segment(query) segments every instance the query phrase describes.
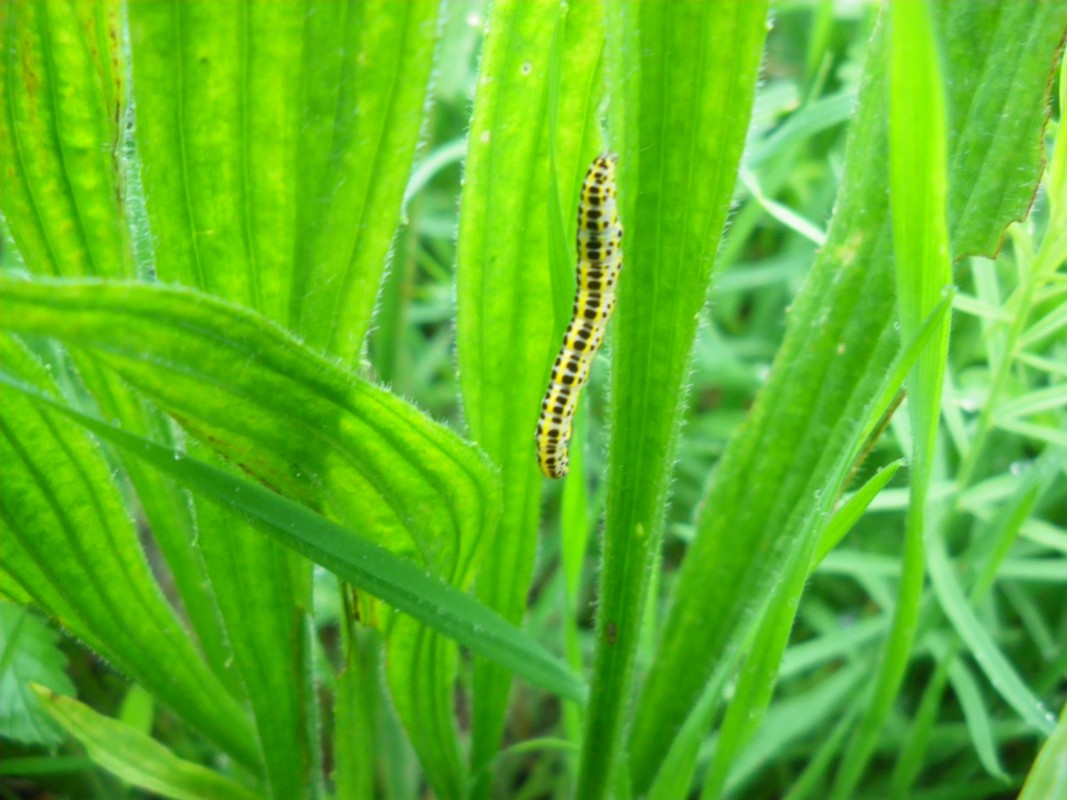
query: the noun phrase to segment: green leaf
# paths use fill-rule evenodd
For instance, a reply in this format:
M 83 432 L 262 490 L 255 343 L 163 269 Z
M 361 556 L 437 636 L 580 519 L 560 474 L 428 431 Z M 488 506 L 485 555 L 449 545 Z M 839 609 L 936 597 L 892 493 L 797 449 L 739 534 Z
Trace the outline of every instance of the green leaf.
M 1061 247 L 1067 247 L 1067 136 L 1064 132 L 1062 110 L 1067 107 L 1067 61 L 1061 58 L 1059 74 L 1059 106 L 1061 110 L 1060 127 L 1054 143 L 1053 151 L 1049 166 L 1048 185 L 1048 194 L 1050 205 L 1050 218 L 1049 231 L 1055 233 Z
M 584 686 L 568 669 L 529 637 L 466 594 L 433 576 L 429 572 L 310 510 L 263 487 L 212 466 L 124 432 L 56 402 L 27 385 L 0 373 L 0 382 L 73 419 L 89 431 L 145 461 L 214 502 L 220 502 L 254 520 L 262 531 L 350 582 L 480 654 L 494 660 L 537 685 L 576 701 L 584 700 Z
M 743 641 L 770 588 L 807 544 L 795 538 L 806 522 L 845 476 L 855 441 L 900 344 L 893 322 L 895 306 L 886 201 L 885 51 L 877 36 L 850 129 L 845 172 L 828 240 L 790 313 L 786 337 L 767 382 L 746 422 L 727 448 L 702 507 L 697 537 L 687 553 L 639 707 L 631 763 L 636 788 L 648 785 L 673 737 L 713 671 Z M 1008 107 L 1043 107 L 1048 74 L 1067 20 L 1067 8 L 1051 5 L 990 7 L 976 3 L 963 14 L 947 14 L 944 23 L 952 42 L 968 41 L 972 54 L 961 68 L 947 72 L 949 119 L 963 121 L 950 129 L 949 220 L 956 253 L 969 249 L 968 230 L 1002 231 L 1014 214 L 986 191 L 974 192 L 989 163 L 1027 183 L 1032 194 L 1041 166 L 1033 145 L 1041 136 L 1040 117 L 1027 127 L 1007 125 L 1004 137 L 988 135 Z M 1014 75 L 1018 94 L 1010 99 L 988 89 L 978 77 L 994 72 Z M 986 154 L 971 170 L 955 170 L 953 159 L 965 138 Z
M 79 284 L 61 287 L 8 282 L 5 287 L 22 294 L 25 304 L 10 302 L 9 324 L 94 346 L 94 353 L 220 453 L 266 483 L 323 510 L 397 552 L 418 553 L 435 573 L 460 585 L 468 585 L 481 548 L 494 530 L 499 491 L 496 476 L 473 448 L 389 393 L 353 378 L 256 315 L 189 291 L 146 285 Z M 299 597 L 280 553 L 251 536 L 241 539 L 221 521 L 202 533 L 211 575 L 220 579 L 219 599 L 234 642 L 246 656 L 242 673 L 257 696 L 262 737 L 267 744 L 306 729 L 306 696 L 298 683 L 291 680 L 301 641 L 286 598 Z M 283 796 L 289 783 L 309 769 L 302 744 L 295 742 L 270 763 L 279 769 L 273 781 Z M 238 580 L 246 569 L 264 578 L 262 606 L 250 605 Z M 429 658 L 434 650 L 398 645 L 410 653 Z M 413 670 L 398 658 L 390 660 L 390 669 Z M 273 695 L 287 688 L 286 702 L 272 703 Z M 414 697 L 415 708 L 429 696 L 421 690 Z M 217 513 L 204 512 L 202 521 L 219 520 Z M 413 726 L 422 715 L 414 712 L 405 720 Z
M 925 320 L 941 301 L 951 282 L 949 239 L 946 223 L 947 171 L 945 105 L 942 72 L 931 22 L 925 2 L 893 6 L 890 14 L 891 30 L 889 111 L 890 181 L 898 311 L 905 342 L 918 335 Z M 937 424 L 948 343 L 948 320 L 942 319 L 938 331 L 919 360 L 909 382 L 909 409 L 919 437 L 913 457 L 926 461 L 919 468 L 928 471 Z
M 1065 706 L 1054 730 L 1043 746 L 1029 773 L 1018 800 L 1043 800 L 1064 795 L 1067 791 L 1067 706 Z
M 966 254 L 996 255 L 1009 223 L 1025 219 L 1033 203 L 1036 180 L 1045 158 L 1043 131 L 1048 119 L 1056 50 L 1064 35 L 1067 10 L 1060 4 L 1009 3 L 988 5 L 969 3 L 931 3 L 929 7 L 939 38 L 939 49 L 945 70 L 949 153 L 949 184 L 948 204 L 953 256 L 958 258 Z
M 903 462 L 898 460 L 882 468 L 839 507 L 821 532 L 813 561 L 813 570 L 827 554 L 835 548 L 852 528 L 878 494 L 893 477 Z
M 731 795 L 742 796 L 741 787 L 759 777 L 776 755 L 808 737 L 817 735 L 829 721 L 848 714 L 857 689 L 868 674 L 864 663 L 854 663 L 835 671 L 833 675 L 799 696 L 782 699 L 769 709 L 759 730 L 759 735 L 743 753 L 730 777 L 726 790 Z M 706 788 L 702 797 L 711 797 Z
M 308 141 L 299 132 L 312 123 L 302 102 L 301 76 L 337 54 L 315 38 L 316 9 L 289 4 L 132 3 L 128 7 L 137 109 L 137 155 L 141 161 L 147 220 L 153 235 L 155 273 L 162 278 L 208 287 L 229 299 L 240 300 L 288 324 L 301 209 L 312 203 L 299 195 L 309 174 L 297 160 Z M 244 685 L 264 749 L 268 786 L 273 797 L 290 797 L 305 793 L 311 774 L 316 733 L 309 719 L 313 707 L 302 615 L 309 606 L 309 567 L 218 507 L 195 508 L 196 540 L 205 571 L 232 651 L 231 662 Z M 191 551 L 188 535 L 181 549 L 169 548 L 170 562 Z M 333 82 L 325 89 L 333 97 L 339 86 Z M 342 234 L 348 242 L 352 228 Z
M 310 563 L 263 536 L 238 514 L 214 504 L 201 502 L 196 505 L 197 542 L 225 629 L 233 669 L 241 681 L 256 726 L 266 768 L 266 786 L 271 797 L 282 798 L 306 795 L 315 781 L 313 766 L 316 735 L 313 724 L 313 686 L 305 676 L 310 661 L 304 616 L 310 606 L 308 579 Z M 205 447 L 190 447 L 193 453 L 211 458 Z
M 905 342 L 917 335 L 927 315 L 942 301 L 952 280 L 946 215 L 948 187 L 944 88 L 937 43 L 926 3 L 895 4 L 888 15 L 890 41 L 888 57 L 889 171 L 898 317 Z M 919 621 L 924 587 L 924 536 L 938 537 L 937 531 L 927 532 L 928 519 L 932 520 L 930 493 L 949 339 L 948 320 L 942 319 L 908 377 L 908 409 L 912 435 L 909 497 L 900 579 L 892 624 L 860 725 L 846 752 L 835 783 L 833 797 L 840 800 L 854 795 L 860 778 L 903 681 L 911 656 Z
M 1046 735 L 1050 734 L 1054 726 L 1054 717 L 1026 685 L 1008 660 L 993 641 L 989 633 L 975 615 L 954 573 L 941 536 L 932 536 L 927 539 L 927 562 L 930 572 L 930 579 L 942 608 L 965 643 L 992 686 L 1013 709 L 1036 730 Z
M 656 563 L 694 336 L 733 191 L 750 117 L 767 23 L 767 3 L 622 2 L 609 6 L 607 65 L 612 106 L 612 132 L 619 159 L 619 196 L 626 266 L 621 277 L 612 353 L 612 413 L 606 514 L 594 669 L 577 794 L 587 798 L 603 797 L 613 784 L 632 695 L 635 659 L 652 568 Z
M 94 762 L 134 786 L 164 797 L 179 800 L 255 800 L 259 795 L 201 765 L 181 759 L 147 735 L 119 721 L 97 713 L 87 706 L 71 698 L 62 696 L 40 685 L 34 685 L 35 694 L 66 731 L 83 745 Z
M 70 632 L 142 684 L 219 746 L 251 767 L 260 759 L 245 711 L 200 658 L 152 576 L 107 463 L 79 426 L 48 412 L 23 394 L 4 390 L 0 411 L 0 459 L 6 466 L 2 484 L 3 532 L 0 536 L 0 560 L 6 573 L 44 610 Z M 35 359 L 8 335 L 0 338 L 5 372 L 40 387 L 54 386 Z
M 805 584 L 822 558 L 840 542 L 868 507 L 870 503 L 896 472 L 900 465 L 898 461 L 879 471 L 837 510 L 823 528 L 810 566 L 806 569 L 795 569 L 780 586 L 749 647 L 745 662 L 735 682 L 727 712 L 721 724 L 713 761 L 703 781 L 702 798 L 712 798 L 719 796 L 732 774 L 734 760 L 750 742 L 762 724 L 778 678 L 781 659 L 788 643 Z M 778 731 L 779 727 L 767 719 L 767 728 Z M 704 720 L 699 731 L 706 731 L 708 720 Z
M 436 33 L 437 3 L 368 2 L 240 3 L 134 2 L 128 8 L 137 120 L 137 145 L 156 276 L 196 286 L 256 309 L 285 326 L 301 331 L 312 346 L 352 360 L 363 344 L 423 119 Z M 299 611 L 308 608 L 308 574 L 272 544 L 229 523 L 224 511 L 198 508 L 199 538 L 239 673 L 246 683 L 265 746 L 277 745 L 269 756 L 272 792 L 284 798 L 303 791 L 291 782 L 311 768 L 308 713 L 311 685 L 291 678 L 307 674 Z M 232 578 L 246 573 L 259 577 L 251 587 Z M 249 603 L 246 596 L 254 592 L 263 602 Z
M 571 241 L 579 186 L 597 145 L 596 114 L 600 92 L 598 67 L 603 38 L 601 3 L 591 0 L 562 4 L 554 0 L 504 0 L 493 2 L 475 98 L 464 177 L 457 251 L 457 355 L 464 406 L 472 437 L 500 469 L 506 489 L 500 529 L 485 558 L 493 566 L 478 577 L 479 598 L 513 622 L 522 620 L 538 545 L 541 478 L 536 463 L 534 436 L 549 369 L 567 321 L 553 317 L 560 300 L 567 307 L 574 290 L 573 250 L 568 250 L 567 275 L 563 286 L 550 266 L 556 260 L 552 233 L 559 235 L 561 205 Z M 481 770 L 500 748 L 511 677 L 491 665 L 475 661 L 472 770 Z
M 393 3 L 388 0 L 236 3 L 138 1 L 128 6 L 137 118 L 137 144 L 155 250 L 156 274 L 253 307 L 282 324 L 300 331 L 312 346 L 351 361 L 363 345 L 414 155 L 431 69 L 438 3 Z
M 51 275 L 132 276 L 133 258 L 125 216 L 123 175 L 116 168 L 116 155 L 121 147 L 125 113 L 124 61 L 121 40 L 121 3 L 110 0 L 90 0 L 86 2 L 6 3 L 0 9 L 0 30 L 4 43 L 0 61 L 0 85 L 5 98 L 0 124 L 0 204 L 22 258 L 32 271 Z
M 0 147 L 0 162 L 10 179 L 4 182 L 0 205 L 28 269 L 35 274 L 130 276 L 133 272 L 130 224 L 141 224 L 136 165 L 128 159 L 131 148 L 123 133 L 127 126 L 123 5 L 111 2 L 9 4 L 4 7 L 5 31 L 11 43 L 0 60 L 12 114 L 0 118 L 0 135 L 8 146 Z M 197 541 L 196 514 L 187 496 L 135 462 L 123 465 L 176 588 L 179 602 L 212 669 L 225 681 L 234 681 L 224 632 L 204 564 L 192 542 Z M 119 420 L 127 430 L 167 438 L 172 434 L 161 414 L 91 360 L 75 357 L 72 384 L 83 383 L 106 417 Z M 284 759 L 278 756 L 266 760 L 273 766 Z M 285 722 L 271 728 L 281 730 L 293 727 Z M 139 264 L 141 273 L 148 273 L 148 263 Z M 260 582 L 270 592 L 270 577 Z
M 57 646 L 58 636 L 27 608 L 20 608 L 8 602 L 0 601 L 0 729 L 6 739 L 27 744 L 36 744 L 51 748 L 62 741 L 59 728 L 47 714 L 29 688 L 31 682 L 44 685 L 57 692 L 73 693 L 75 689 L 65 671 L 67 659 Z
M 0 279 L 0 292 L 5 308 L 2 324 L 9 329 L 57 337 L 92 353 L 157 402 L 223 456 L 266 484 L 364 532 L 370 539 L 399 552 L 418 552 L 434 572 L 460 584 L 469 581 L 482 538 L 493 531 L 498 501 L 495 475 L 474 448 L 391 394 L 351 375 L 311 351 L 257 314 L 187 289 L 147 285 L 92 282 L 22 282 Z
M 468 793 L 468 776 L 462 759 L 459 734 L 454 715 L 455 684 L 459 657 L 455 643 L 407 616 L 393 620 L 389 632 L 387 672 L 393 703 L 418 755 L 420 765 L 437 797 L 465 797 Z M 505 668 L 504 672 L 510 676 L 511 672 Z M 357 730 L 347 735 L 359 734 Z
M 1008 781 L 1009 777 L 999 762 L 992 730 L 992 722 L 990 713 L 985 703 L 977 682 L 969 669 L 962 660 L 956 659 L 949 669 L 954 694 L 958 698 L 979 759 L 989 774 L 1004 781 Z
M 345 662 L 336 679 L 333 713 L 335 718 L 334 735 L 335 770 L 333 776 L 336 797 L 358 800 L 375 798 L 375 762 L 381 747 L 385 746 L 376 718 L 381 712 L 380 682 L 376 678 L 383 666 L 380 657 L 383 649 L 377 631 L 362 628 L 357 624 L 345 625 Z

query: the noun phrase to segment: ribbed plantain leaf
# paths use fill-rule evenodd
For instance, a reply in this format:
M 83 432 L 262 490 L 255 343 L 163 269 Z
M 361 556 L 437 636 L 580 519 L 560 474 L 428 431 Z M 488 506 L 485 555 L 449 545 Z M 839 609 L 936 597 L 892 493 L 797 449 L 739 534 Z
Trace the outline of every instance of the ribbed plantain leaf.
M 122 494 L 98 448 L 76 424 L 47 412 L 24 395 L 5 389 L 0 407 L 0 443 L 5 471 L 2 484 L 3 534 L 0 538 L 0 561 L 2 568 L 40 608 L 121 670 L 137 680 L 217 744 L 250 766 L 258 765 L 259 755 L 248 719 L 239 703 L 203 662 L 157 586 L 137 540 L 137 532 L 123 505 Z M 29 352 L 10 336 L 0 338 L 5 372 L 51 392 L 55 385 Z

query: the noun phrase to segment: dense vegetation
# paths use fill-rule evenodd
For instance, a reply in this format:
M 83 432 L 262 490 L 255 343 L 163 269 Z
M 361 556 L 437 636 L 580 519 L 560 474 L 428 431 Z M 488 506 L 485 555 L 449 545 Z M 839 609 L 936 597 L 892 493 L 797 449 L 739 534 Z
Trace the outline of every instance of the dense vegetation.
M 836 4 L 827 0 L 726 0 L 262 1 L 13 0 L 0 6 L 0 205 L 4 233 L 0 280 L 0 796 L 231 798 L 745 797 L 1056 798 L 1067 792 L 1067 628 L 1067 136 L 1059 130 L 1067 8 L 1063 2 Z M 616 153 L 624 258 L 617 310 L 578 415 L 569 476 L 548 482 L 539 475 L 532 441 L 549 370 L 572 310 L 577 193 L 588 163 L 604 150 Z

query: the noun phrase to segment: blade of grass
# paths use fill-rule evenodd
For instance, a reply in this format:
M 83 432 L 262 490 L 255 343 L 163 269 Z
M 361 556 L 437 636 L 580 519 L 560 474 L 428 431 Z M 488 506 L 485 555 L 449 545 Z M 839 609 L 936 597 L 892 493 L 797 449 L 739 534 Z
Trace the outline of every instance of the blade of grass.
M 878 494 L 892 478 L 903 463 L 903 460 L 897 460 L 880 469 L 836 511 L 821 533 L 814 557 L 814 566 L 818 565 L 828 553 L 834 549 L 858 520 Z
M 1028 775 L 1022 791 L 1019 796 L 1019 800 L 1042 800 L 1067 794 L 1067 728 L 1067 705 L 1065 705 L 1055 729 L 1043 746 Z
M 461 591 L 433 576 L 422 568 L 298 504 L 245 479 L 120 430 L 70 408 L 5 373 L 0 373 L 1 383 L 78 422 L 85 429 L 132 454 L 201 495 L 249 516 L 260 530 L 338 575 L 481 655 L 491 659 L 533 683 L 577 702 L 584 698 L 584 687 L 569 669 L 522 632 Z
M 843 190 L 828 241 L 790 315 L 790 330 L 748 422 L 724 453 L 697 521 L 698 533 L 683 562 L 656 655 L 642 693 L 632 739 L 632 770 L 637 788 L 651 782 L 703 688 L 719 665 L 735 658 L 772 591 L 788 569 L 806 569 L 811 556 L 802 556 L 798 534 L 831 502 L 836 491 L 827 476 L 840 472 L 842 480 L 855 454 L 857 430 L 882 387 L 896 348 L 896 332 L 880 330 L 875 320 L 889 309 L 884 290 L 865 286 L 879 274 L 868 268 L 868 260 L 884 257 L 885 237 L 870 230 L 869 216 L 882 212 L 878 197 L 854 197 Z M 871 78 L 862 91 L 851 128 L 850 153 L 858 147 L 869 147 L 881 109 L 871 100 L 877 90 Z M 854 220 L 866 232 L 861 236 L 846 233 Z M 832 288 L 841 294 L 831 302 L 823 295 Z
M 631 762 L 637 787 L 651 780 L 670 743 L 714 670 L 743 641 L 762 602 L 801 542 L 793 538 L 814 507 L 838 490 L 833 476 L 848 474 L 842 463 L 900 345 L 892 320 L 894 308 L 885 185 L 885 64 L 883 25 L 875 35 L 849 137 L 844 178 L 828 240 L 791 311 L 785 341 L 748 420 L 726 450 L 702 506 L 697 535 L 683 563 L 657 654 L 641 696 Z M 967 155 L 967 171 L 953 176 L 950 207 L 955 252 L 976 252 L 1028 208 L 1040 170 L 1039 142 L 1044 115 L 1047 78 L 1067 20 L 1067 7 L 972 6 L 966 14 L 947 14 L 940 29 L 962 54 L 951 78 L 953 154 L 964 145 L 984 152 L 986 156 Z M 1002 188 L 1000 196 L 971 191 L 987 172 L 1016 176 Z M 1013 120 L 1001 137 L 988 137 L 990 128 L 1007 117 Z M 968 214 L 967 226 L 957 224 Z
M 781 700 L 770 707 L 759 730 L 760 734 L 740 755 L 725 787 L 725 795 L 744 796 L 744 789 L 766 768 L 776 755 L 808 737 L 819 734 L 829 722 L 847 713 L 858 690 L 869 673 L 864 663 L 860 662 L 846 665 L 840 668 L 829 678 L 801 695 Z M 704 797 L 712 796 L 705 791 Z
M 990 775 L 1007 783 L 1011 779 L 999 762 L 995 738 L 992 731 L 992 722 L 991 715 L 977 681 L 968 667 L 961 660 L 956 658 L 948 671 L 954 694 L 958 699 L 979 760 Z
M 1050 734 L 1055 724 L 1055 718 L 1025 684 L 976 617 L 954 573 L 941 537 L 929 537 L 927 543 L 927 561 L 933 586 L 942 608 L 965 643 L 992 686 L 1019 715 L 1037 730 L 1046 735 Z
M 771 604 L 756 635 L 738 685 L 732 693 L 730 706 L 717 739 L 714 761 L 703 782 L 702 796 L 715 797 L 722 791 L 736 755 L 740 752 L 759 724 L 778 676 L 779 661 L 788 639 L 804 583 L 808 580 L 810 570 L 798 566 Z M 951 307 L 947 297 L 932 312 L 911 344 L 901 352 L 887 374 L 877 401 L 868 409 L 867 422 L 856 440 L 855 449 L 870 438 L 877 422 L 888 410 L 906 375 Z M 680 734 L 657 779 L 656 788 L 669 798 L 678 792 L 665 787 L 687 787 L 697 754 L 699 731 L 706 730 L 717 704 L 717 694 L 709 698 L 706 690 L 705 697 L 685 725 L 690 734 Z M 836 546 L 899 467 L 898 462 L 877 473 L 837 511 L 823 530 L 812 561 L 816 565 Z
M 845 536 L 879 492 L 898 470 L 899 461 L 876 474 L 837 511 L 823 529 L 812 566 L 808 569 L 797 569 L 778 591 L 759 627 L 731 696 L 730 705 L 720 728 L 713 761 L 704 779 L 701 799 L 710 800 L 721 795 L 726 787 L 737 756 L 743 752 L 762 723 L 778 678 L 780 662 L 789 640 L 803 588 L 815 566 Z
M 889 89 L 889 138 L 891 205 L 898 306 L 902 334 L 909 339 L 917 333 L 931 310 L 944 299 L 944 290 L 951 285 L 950 246 L 947 225 L 948 169 L 945 99 L 939 55 L 926 3 L 892 5 L 890 14 Z M 924 539 L 930 517 L 929 498 L 950 328 L 944 320 L 908 378 L 908 409 L 912 433 L 909 507 L 907 513 L 901 577 L 892 625 L 868 706 L 838 772 L 832 797 L 836 800 L 852 797 L 902 682 L 910 658 L 918 623 L 924 583 Z

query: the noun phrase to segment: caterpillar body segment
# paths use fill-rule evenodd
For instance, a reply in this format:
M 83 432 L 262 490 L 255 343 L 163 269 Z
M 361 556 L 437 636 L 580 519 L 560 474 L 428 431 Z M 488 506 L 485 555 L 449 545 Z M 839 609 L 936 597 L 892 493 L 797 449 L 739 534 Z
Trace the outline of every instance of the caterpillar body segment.
M 607 325 L 616 303 L 616 287 L 622 267 L 621 243 L 623 232 L 617 212 L 615 174 L 617 158 L 609 153 L 594 159 L 582 185 L 577 224 L 577 288 L 570 321 L 552 369 L 548 388 L 542 403 L 536 436 L 539 467 L 547 478 L 562 478 L 569 470 L 568 448 L 572 430 L 572 423 L 580 392 L 588 378 L 592 362 L 603 341 Z

